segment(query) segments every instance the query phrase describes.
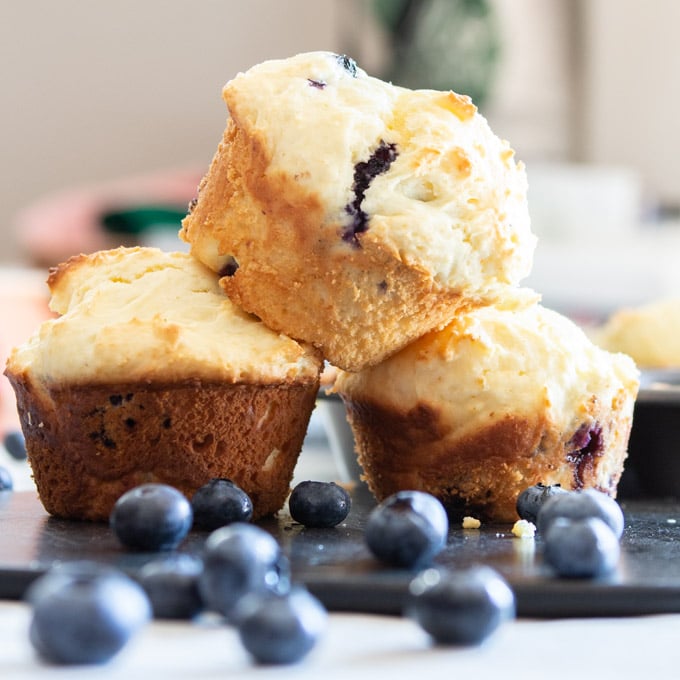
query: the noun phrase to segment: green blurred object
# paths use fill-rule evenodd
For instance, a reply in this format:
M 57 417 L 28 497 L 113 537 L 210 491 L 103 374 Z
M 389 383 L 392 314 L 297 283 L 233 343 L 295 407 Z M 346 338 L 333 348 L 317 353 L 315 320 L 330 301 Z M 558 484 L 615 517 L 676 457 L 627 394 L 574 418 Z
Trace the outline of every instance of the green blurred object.
M 391 41 L 392 58 L 389 70 L 384 76 L 395 84 L 411 88 L 450 90 L 469 95 L 478 107 L 484 104 L 492 88 L 497 65 L 501 55 L 501 40 L 495 12 L 489 0 L 373 0 L 374 14 L 387 30 Z
M 180 229 L 182 220 L 187 214 L 186 207 L 159 205 L 140 205 L 123 209 L 108 211 L 101 216 L 101 222 L 104 229 L 111 233 L 138 236 L 146 232 L 162 230 L 172 230 L 176 232 Z

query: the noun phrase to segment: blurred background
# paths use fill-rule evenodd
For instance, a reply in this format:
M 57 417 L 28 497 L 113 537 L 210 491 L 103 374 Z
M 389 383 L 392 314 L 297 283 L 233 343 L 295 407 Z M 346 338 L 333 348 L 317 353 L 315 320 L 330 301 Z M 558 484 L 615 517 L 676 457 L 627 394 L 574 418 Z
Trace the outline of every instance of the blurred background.
M 81 0 L 2 2 L 0 22 L 2 124 L 0 263 L 7 267 L 46 267 L 75 252 L 139 240 L 176 247 L 176 225 L 210 161 L 226 122 L 221 86 L 237 73 L 260 61 L 321 48 L 350 54 L 369 72 L 409 86 L 449 88 L 471 95 L 498 135 L 509 140 L 528 169 L 533 226 L 540 239 L 530 284 L 542 292 L 547 303 L 580 317 L 601 316 L 617 306 L 647 301 L 680 290 L 677 262 L 680 203 L 680 49 L 675 36 L 680 22 L 680 4 L 675 0 L 397 0 L 201 0 L 118 0 L 114 3 Z
M 221 138 L 227 117 L 220 90 L 227 80 L 260 61 L 310 50 L 329 50 L 350 55 L 369 73 L 412 87 L 451 89 L 471 96 L 498 136 L 508 139 L 528 168 L 531 221 L 539 239 L 532 274 L 526 282 L 542 294 L 544 303 L 589 326 L 624 308 L 675 296 L 674 306 L 632 323 L 669 346 L 680 358 L 680 46 L 677 40 L 680 12 L 679 0 L 235 0 L 59 0 L 0 0 L 0 93 L 3 124 L 0 128 L 0 370 L 11 347 L 23 343 L 47 314 L 46 269 L 77 253 L 138 242 L 179 250 L 178 226 Z M 0 434 L 18 429 L 17 411 L 8 381 L 0 376 Z M 29 487 L 28 468 L 17 463 L 15 472 Z

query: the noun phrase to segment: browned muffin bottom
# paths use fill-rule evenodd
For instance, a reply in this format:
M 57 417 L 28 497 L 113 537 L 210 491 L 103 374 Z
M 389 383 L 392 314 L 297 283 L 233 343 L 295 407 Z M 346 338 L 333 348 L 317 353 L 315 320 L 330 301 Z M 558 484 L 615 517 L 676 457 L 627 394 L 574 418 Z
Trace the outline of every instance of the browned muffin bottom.
M 209 384 L 197 380 L 167 384 L 150 383 L 41 387 L 26 375 L 8 375 L 15 390 L 30 463 L 40 499 L 49 514 L 66 518 L 107 520 L 115 501 L 127 490 L 142 483 L 157 482 L 173 485 L 190 498 L 198 487 L 215 477 L 230 478 L 252 497 L 255 519 L 277 512 L 285 501 L 318 390 L 318 381 L 294 384 Z
M 593 398 L 581 418 L 570 431 L 560 431 L 541 412 L 533 416 L 509 415 L 464 437 L 453 437 L 436 410 L 424 403 L 407 411 L 400 411 L 371 401 L 345 398 L 348 418 L 354 433 L 358 457 L 370 489 L 379 501 L 401 489 L 414 489 L 429 492 L 439 498 L 453 517 L 471 514 L 482 519 L 501 522 L 516 521 L 516 497 L 527 487 L 537 483 L 559 484 L 568 489 L 595 488 L 614 496 L 622 472 L 632 418 L 615 403 L 610 409 Z

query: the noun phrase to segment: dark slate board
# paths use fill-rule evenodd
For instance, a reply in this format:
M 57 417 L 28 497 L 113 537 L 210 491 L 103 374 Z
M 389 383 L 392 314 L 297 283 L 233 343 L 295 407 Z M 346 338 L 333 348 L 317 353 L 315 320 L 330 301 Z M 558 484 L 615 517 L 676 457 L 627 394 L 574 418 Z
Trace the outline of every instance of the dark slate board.
M 620 567 L 616 575 L 608 580 L 568 580 L 555 578 L 541 560 L 541 541 L 513 537 L 510 525 L 484 525 L 478 530 L 466 530 L 452 525 L 446 549 L 435 562 L 453 568 L 482 563 L 494 567 L 508 580 L 516 595 L 518 615 L 527 617 L 612 616 L 680 612 L 680 503 L 676 501 L 630 501 L 622 502 L 626 518 Z M 354 493 L 352 510 L 346 521 L 335 529 L 308 529 L 294 523 L 286 514 L 259 523 L 277 537 L 290 559 L 295 579 L 306 584 L 330 610 L 391 614 L 399 614 L 412 572 L 381 567 L 372 557 L 362 541 L 365 518 L 375 503 L 364 488 Z M 54 562 L 90 558 L 117 566 L 132 574 L 156 554 L 131 552 L 122 548 L 106 524 L 95 524 L 49 518 L 33 492 L 0 492 L 0 598 L 21 599 L 28 585 Z M 180 551 L 199 554 L 208 533 L 193 531 L 180 547 Z

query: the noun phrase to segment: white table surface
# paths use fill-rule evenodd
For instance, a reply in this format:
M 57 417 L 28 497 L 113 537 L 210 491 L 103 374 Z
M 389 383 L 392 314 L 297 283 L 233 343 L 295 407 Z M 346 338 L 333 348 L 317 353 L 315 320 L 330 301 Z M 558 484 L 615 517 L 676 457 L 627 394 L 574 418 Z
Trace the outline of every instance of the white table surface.
M 516 620 L 505 625 L 479 648 L 436 648 L 414 622 L 396 617 L 332 612 L 325 636 L 301 663 L 280 667 L 255 666 L 239 643 L 235 630 L 211 619 L 194 622 L 152 622 L 107 665 L 88 667 L 57 667 L 44 664 L 36 656 L 28 640 L 29 608 L 23 602 L 0 601 L 0 680 L 58 678 L 81 679 L 192 679 L 293 677 L 300 680 L 326 678 L 381 678 L 417 680 L 421 678 L 480 679 L 512 678 L 556 680 L 580 678 L 657 679 L 680 677 L 680 615 L 606 619 Z M 323 441 L 311 440 L 304 447 L 294 482 L 303 479 L 331 479 L 337 476 L 333 460 Z M 0 462 L 13 472 L 17 489 L 33 488 L 26 464 L 14 461 L 0 449 Z

